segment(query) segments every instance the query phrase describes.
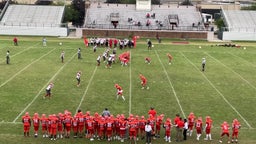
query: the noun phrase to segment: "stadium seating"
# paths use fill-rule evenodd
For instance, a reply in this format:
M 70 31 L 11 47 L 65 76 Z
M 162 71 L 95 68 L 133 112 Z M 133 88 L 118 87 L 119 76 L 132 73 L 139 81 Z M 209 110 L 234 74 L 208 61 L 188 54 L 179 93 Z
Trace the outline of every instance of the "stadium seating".
M 161 5 L 159 8 L 159 5 L 152 5 L 152 11 L 140 10 L 136 10 L 135 5 L 116 4 L 96 3 L 92 3 L 86 13 L 85 23 L 84 27 L 94 27 L 110 29 L 108 28 L 115 28 L 111 25 L 110 16 L 113 13 L 119 13 L 119 20 L 117 28 L 124 29 L 170 29 L 170 25 L 168 21 L 168 14 L 174 14 L 178 15 L 179 19 L 179 26 L 174 29 L 188 30 L 192 30 L 192 23 L 202 22 L 202 18 L 200 14 L 194 6 L 180 6 L 178 7 L 174 5 L 171 6 L 167 5 Z M 147 18 L 146 15 L 148 13 L 151 15 L 155 14 L 155 16 Z M 141 26 L 136 25 L 140 21 Z M 132 21 L 128 21 L 131 17 Z M 146 22 L 150 22 L 149 26 Z

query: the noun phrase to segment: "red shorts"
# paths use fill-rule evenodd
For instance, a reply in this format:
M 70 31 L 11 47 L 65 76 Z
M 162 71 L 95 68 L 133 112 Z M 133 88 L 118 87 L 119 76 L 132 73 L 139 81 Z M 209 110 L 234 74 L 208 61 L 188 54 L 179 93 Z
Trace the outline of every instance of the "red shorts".
M 145 132 L 145 128 L 140 128 L 140 132 Z
M 78 125 L 78 131 L 81 132 L 84 130 L 84 125 Z
M 57 128 L 51 128 L 51 133 L 52 135 L 56 135 L 57 131 Z
M 39 127 L 40 126 L 34 126 L 34 131 L 38 131 Z
M 106 132 L 108 137 L 111 136 L 112 136 L 112 128 L 111 130 L 107 130 Z
M 207 129 L 205 130 L 206 134 L 210 134 L 211 133 L 211 129 Z
M 192 124 L 193 125 L 188 125 L 188 129 L 191 130 L 193 129 L 194 125 Z
M 103 136 L 104 130 L 100 130 L 99 129 L 98 134 L 100 137 Z
M 227 135 L 229 138 L 229 133 L 228 132 L 224 132 L 220 135 L 222 136 Z
M 196 129 L 197 133 L 198 134 L 202 134 L 202 129 Z
M 30 126 L 28 125 L 24 125 L 24 132 L 29 132 L 30 128 Z
M 236 131 L 233 131 L 232 136 L 235 137 L 233 136 L 238 137 L 238 131 L 234 132 Z
M 165 131 L 165 136 L 170 137 L 171 132 L 169 131 Z
M 63 129 L 62 125 L 59 125 L 58 127 L 58 131 L 61 132 L 63 131 Z
M 129 136 L 132 137 L 136 137 L 137 135 L 136 131 L 129 131 Z
M 71 126 L 66 126 L 65 128 L 67 129 L 65 130 L 69 132 L 71 130 Z
M 78 127 L 77 126 L 73 126 L 72 128 L 74 133 L 77 133 L 78 131 Z
M 42 126 L 42 131 L 46 131 L 47 130 L 47 126 Z
M 161 126 L 160 125 L 156 125 L 156 130 L 159 131 L 160 131 Z
M 122 137 L 126 136 L 125 135 L 126 130 L 120 130 L 120 136 Z

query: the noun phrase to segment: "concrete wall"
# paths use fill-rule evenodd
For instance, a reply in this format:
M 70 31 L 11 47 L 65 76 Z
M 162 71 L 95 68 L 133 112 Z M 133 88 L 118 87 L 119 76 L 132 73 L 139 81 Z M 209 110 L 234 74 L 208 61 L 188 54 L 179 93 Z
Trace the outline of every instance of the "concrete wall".
M 256 41 L 256 33 L 242 32 L 223 32 L 223 38 L 221 39 L 226 40 L 234 40 L 249 41 Z
M 3 35 L 14 35 L 35 36 L 67 36 L 68 34 L 67 28 L 61 27 L 25 27 L 7 26 L 0 26 L 0 34 Z
M 91 36 L 104 37 L 111 37 L 109 36 L 117 37 L 121 37 L 128 38 L 135 35 L 142 37 L 150 37 L 155 38 L 157 34 L 161 38 L 169 38 L 188 39 L 197 39 L 208 40 L 213 39 L 213 32 L 203 31 L 162 31 L 155 31 L 131 30 L 123 30 L 103 29 L 105 30 L 99 29 L 82 29 L 82 36 L 78 34 L 81 34 L 81 29 L 80 29 L 78 30 L 77 31 L 77 37 L 81 37 L 85 36 L 87 37 Z

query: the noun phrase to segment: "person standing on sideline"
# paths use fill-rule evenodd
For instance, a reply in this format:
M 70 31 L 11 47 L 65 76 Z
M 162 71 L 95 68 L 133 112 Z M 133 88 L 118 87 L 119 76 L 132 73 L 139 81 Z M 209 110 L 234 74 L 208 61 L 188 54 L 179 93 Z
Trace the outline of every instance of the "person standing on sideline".
M 51 95 L 51 89 L 52 89 L 54 85 L 55 84 L 51 83 L 47 86 L 46 91 L 46 93 L 44 97 L 44 99 L 48 96 L 50 99 Z
M 40 123 L 40 119 L 38 113 L 35 113 L 33 118 L 32 119 L 34 130 L 34 137 L 38 137 L 38 132 Z
M 64 64 L 64 57 L 65 53 L 66 52 L 62 51 L 60 56 L 62 64 L 63 62 Z
M 31 119 L 28 112 L 27 111 L 23 117 L 22 115 L 22 120 L 24 131 L 24 137 L 29 137 L 29 133 L 31 124 Z
M 199 141 L 202 134 L 202 127 L 203 129 L 202 123 L 202 119 L 203 118 L 199 117 L 196 122 L 195 125 L 196 130 L 197 134 L 197 138 L 195 138 Z
M 10 52 L 11 51 L 7 50 L 6 57 L 6 64 L 10 64 Z
M 80 81 L 82 81 L 80 79 L 81 75 L 81 71 L 78 71 L 76 75 L 77 83 L 77 87 L 81 86 L 80 85 Z
M 170 118 L 167 118 L 165 123 L 163 124 L 163 128 L 165 128 L 165 138 L 164 136 L 165 141 L 170 143 L 171 141 L 171 129 L 172 125 L 171 120 Z
M 102 117 L 106 118 L 104 117 L 110 117 L 111 114 L 109 110 L 107 109 L 109 108 L 105 108 L 102 113 Z
M 147 41 L 148 50 L 151 50 L 152 48 L 152 43 L 149 38 Z
M 187 136 L 188 124 L 187 119 L 184 119 L 184 123 L 183 132 L 183 140 L 187 140 Z
M 241 126 L 239 121 L 236 119 L 234 119 L 232 125 L 232 138 L 231 142 L 233 143 L 234 142 L 238 143 L 238 133 Z
M 188 117 L 188 135 L 191 136 L 192 136 L 193 130 L 194 124 L 195 126 L 195 121 L 196 117 L 193 112 L 191 112 Z
M 183 132 L 182 134 L 184 126 L 184 122 L 180 116 L 180 120 L 177 122 L 176 126 L 178 130 L 177 133 L 177 140 L 175 141 L 180 142 L 182 141 L 182 136 Z
M 151 138 L 152 128 L 149 122 L 148 121 L 146 125 L 145 125 L 146 139 L 146 144 L 151 144 Z
M 204 72 L 205 71 L 206 59 L 204 58 L 202 58 L 202 71 Z
M 81 48 L 78 48 L 78 52 L 77 53 L 78 55 L 78 59 L 81 59 Z
M 45 37 L 43 37 L 42 42 L 44 47 L 47 46 L 47 41 Z
M 17 37 L 15 37 L 13 38 L 14 46 L 18 46 L 18 41 Z

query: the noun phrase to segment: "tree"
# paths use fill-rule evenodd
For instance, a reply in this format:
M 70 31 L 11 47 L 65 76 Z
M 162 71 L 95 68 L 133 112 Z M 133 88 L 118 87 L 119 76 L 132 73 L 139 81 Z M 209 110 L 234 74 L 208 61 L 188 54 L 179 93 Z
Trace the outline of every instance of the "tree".
M 77 27 L 78 27 L 82 26 L 84 22 L 85 12 L 85 1 L 83 0 L 73 0 L 71 4 L 71 8 L 74 10 L 74 14 L 76 14 L 76 16 L 74 15 L 72 15 L 76 17 L 77 15 L 77 18 L 72 19 L 72 24 Z

